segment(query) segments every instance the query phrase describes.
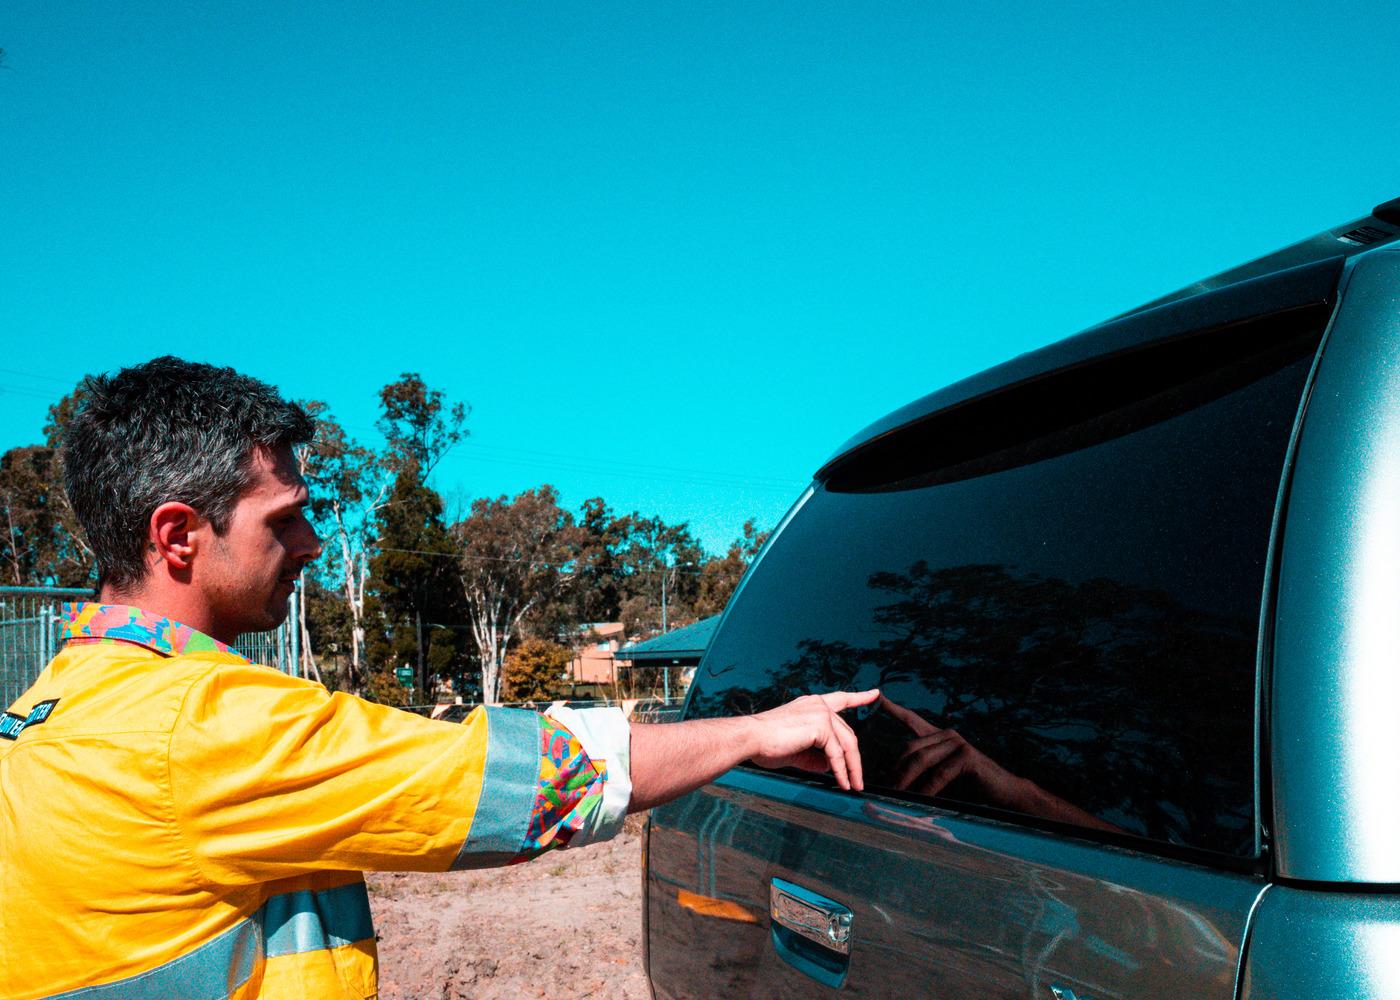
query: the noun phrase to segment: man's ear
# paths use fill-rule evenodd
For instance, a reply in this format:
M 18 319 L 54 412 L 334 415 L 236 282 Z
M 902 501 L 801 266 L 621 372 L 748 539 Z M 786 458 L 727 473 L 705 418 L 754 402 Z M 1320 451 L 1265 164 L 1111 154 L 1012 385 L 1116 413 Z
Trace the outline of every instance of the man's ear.
M 187 504 L 171 501 L 161 505 L 152 513 L 148 538 L 150 553 L 156 562 L 163 562 L 172 570 L 187 571 L 198 548 L 197 530 L 205 523 L 198 513 Z

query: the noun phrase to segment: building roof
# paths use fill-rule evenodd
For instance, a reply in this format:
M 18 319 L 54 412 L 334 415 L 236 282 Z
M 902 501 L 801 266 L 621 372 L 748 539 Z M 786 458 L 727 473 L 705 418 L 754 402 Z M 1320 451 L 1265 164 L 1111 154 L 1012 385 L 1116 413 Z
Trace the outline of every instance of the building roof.
M 619 659 L 650 663 L 698 662 L 712 638 L 721 616 L 716 615 L 682 628 L 676 629 L 646 641 L 626 645 L 616 654 Z
M 624 625 L 619 622 L 597 622 L 581 624 L 578 628 L 579 633 L 585 636 L 592 633 L 600 637 L 620 636 L 624 637 Z

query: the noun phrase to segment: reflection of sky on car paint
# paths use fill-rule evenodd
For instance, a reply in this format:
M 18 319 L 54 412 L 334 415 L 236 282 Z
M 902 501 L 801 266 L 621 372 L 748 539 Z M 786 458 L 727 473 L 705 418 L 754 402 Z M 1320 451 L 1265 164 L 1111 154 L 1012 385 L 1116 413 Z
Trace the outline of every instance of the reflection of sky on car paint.
M 1355 56 L 1395 48 L 1400 21 L 1310 4 L 1258 12 L 1224 7 L 855 5 L 784 4 L 576 9 L 519 6 L 183 8 L 145 2 L 99 18 L 50 4 L 10 5 L 0 32 L 8 68 L 0 72 L 0 183 L 7 224 L 0 259 L 7 339 L 0 385 L 0 448 L 38 439 L 47 400 L 87 368 L 111 368 L 167 350 L 244 367 L 298 396 L 325 398 L 352 429 L 372 437 L 374 390 L 406 369 L 474 404 L 474 440 L 444 463 L 441 488 L 490 495 L 553 480 L 571 505 L 599 492 L 615 505 L 692 519 L 712 547 L 732 539 L 747 513 L 771 526 L 833 447 L 871 419 L 935 387 L 1208 274 L 1355 216 L 1389 196 L 1400 143 L 1377 104 L 1394 90 L 1385 61 Z

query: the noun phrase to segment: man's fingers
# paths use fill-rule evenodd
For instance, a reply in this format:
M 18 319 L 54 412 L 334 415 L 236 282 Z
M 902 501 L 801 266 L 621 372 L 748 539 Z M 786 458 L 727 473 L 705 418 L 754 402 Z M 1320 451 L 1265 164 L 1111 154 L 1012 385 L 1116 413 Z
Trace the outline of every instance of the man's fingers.
M 851 708 L 869 704 L 879 698 L 880 694 L 878 689 L 871 689 L 866 691 L 856 692 L 848 692 L 840 691 L 823 693 L 817 696 L 833 711 L 838 712 Z
M 864 780 L 858 740 L 853 730 L 837 713 L 848 708 L 869 704 L 879 697 L 878 689 L 859 692 L 833 692 L 800 698 L 783 706 L 761 714 L 775 728 L 765 750 L 755 755 L 754 760 L 762 766 L 801 766 L 820 770 L 819 761 L 824 762 L 841 788 L 863 790 Z
M 863 791 L 863 769 L 857 737 L 849 725 L 839 716 L 833 714 L 835 732 L 843 750 L 852 786 L 856 791 Z
M 826 754 L 830 767 L 839 787 L 845 790 L 851 790 L 851 784 L 845 760 L 845 752 L 833 726 L 828 725 L 828 730 L 823 741 L 822 748 Z

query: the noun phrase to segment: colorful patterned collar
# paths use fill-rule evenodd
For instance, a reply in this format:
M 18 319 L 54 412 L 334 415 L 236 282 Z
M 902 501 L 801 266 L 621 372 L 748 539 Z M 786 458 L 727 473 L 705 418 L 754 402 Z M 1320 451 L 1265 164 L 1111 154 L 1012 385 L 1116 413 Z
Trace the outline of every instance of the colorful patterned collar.
M 227 645 L 191 627 L 164 617 L 129 606 L 83 602 L 63 604 L 65 621 L 61 636 L 65 641 L 80 643 L 114 641 L 128 642 L 145 647 L 165 656 L 174 656 L 197 652 L 214 651 L 231 654 L 248 663 L 247 659 Z

